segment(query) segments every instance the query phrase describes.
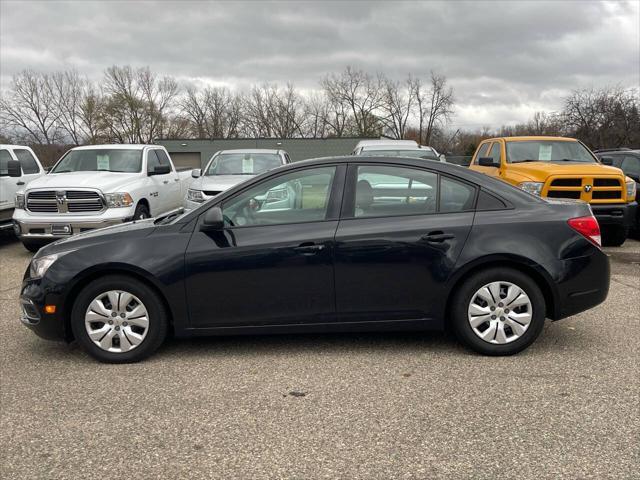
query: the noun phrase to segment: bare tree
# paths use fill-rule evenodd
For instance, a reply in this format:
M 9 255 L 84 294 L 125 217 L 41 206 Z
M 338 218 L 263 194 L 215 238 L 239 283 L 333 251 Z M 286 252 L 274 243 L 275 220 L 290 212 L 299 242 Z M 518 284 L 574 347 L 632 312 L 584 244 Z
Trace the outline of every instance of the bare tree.
M 409 77 L 404 84 L 389 79 L 385 79 L 383 83 L 384 102 L 382 104 L 380 110 L 384 113 L 382 121 L 386 128 L 389 136 L 396 139 L 404 139 L 406 135 L 408 122 L 410 117 L 415 99 L 413 87 L 414 83 L 413 79 Z
M 335 113 L 349 111 L 353 119 L 356 135 L 361 136 L 379 136 L 381 132 L 381 124 L 377 113 L 384 104 L 384 91 L 383 87 L 384 77 L 380 74 L 374 77 L 365 72 L 347 67 L 343 72 L 337 75 L 328 75 L 320 82 L 325 93 L 332 104 L 341 106 Z
M 58 121 L 59 117 L 55 99 L 49 86 L 51 79 L 47 74 L 39 73 L 29 70 L 24 70 L 13 77 L 9 91 L 0 100 L 0 117 L 5 128 L 16 128 L 26 134 L 28 140 L 34 143 L 41 143 L 52 144 L 58 140 L 60 130 Z
M 159 78 L 147 68 L 135 70 L 128 66 L 122 67 L 112 66 L 105 73 L 104 90 L 108 97 L 104 108 L 105 124 L 110 136 L 121 142 L 140 143 L 151 143 L 154 138 L 162 136 L 167 116 L 178 93 L 177 81 L 170 77 Z
M 640 143 L 640 121 L 637 89 L 625 89 L 619 86 L 611 86 L 599 89 L 584 89 L 574 91 L 565 101 L 564 109 L 562 113 L 567 128 L 576 136 L 593 148 L 619 147 L 620 146 L 635 145 Z
M 412 80 L 412 87 L 416 99 L 418 110 L 420 143 L 427 145 L 431 143 L 433 134 L 436 127 L 441 126 L 447 122 L 453 113 L 454 98 L 453 89 L 447 86 L 446 76 L 431 72 L 430 79 L 430 83 L 428 89 L 423 85 L 421 80 L 417 78 Z

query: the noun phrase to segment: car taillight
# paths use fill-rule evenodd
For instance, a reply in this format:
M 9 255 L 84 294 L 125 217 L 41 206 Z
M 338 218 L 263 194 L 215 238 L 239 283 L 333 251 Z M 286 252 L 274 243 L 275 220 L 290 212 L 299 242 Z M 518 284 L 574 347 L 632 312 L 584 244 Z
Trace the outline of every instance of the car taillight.
M 601 234 L 599 225 L 597 219 L 593 216 L 584 216 L 586 217 L 581 217 L 569 219 L 568 222 L 569 226 L 579 233 L 584 236 L 598 246 L 601 247 Z

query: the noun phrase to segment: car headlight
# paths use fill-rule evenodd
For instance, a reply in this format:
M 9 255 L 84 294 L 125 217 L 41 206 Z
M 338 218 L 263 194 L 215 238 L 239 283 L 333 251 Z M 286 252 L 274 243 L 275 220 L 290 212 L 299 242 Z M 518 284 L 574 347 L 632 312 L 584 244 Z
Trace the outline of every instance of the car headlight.
M 190 189 L 188 189 L 187 195 L 187 199 L 190 201 L 201 203 L 205 200 L 202 191 L 198 190 Z
M 24 209 L 25 207 L 25 195 L 20 193 L 17 193 L 15 197 L 15 203 L 14 208 L 19 209 Z
M 534 195 L 540 196 L 544 184 L 541 182 L 523 182 L 518 185 L 522 190 Z
M 73 250 L 68 251 L 54 254 L 47 255 L 40 257 L 34 257 L 31 262 L 29 268 L 29 277 L 33 279 L 34 278 L 41 278 L 53 264 L 57 260 L 63 256 L 67 254 L 72 252 Z
M 107 208 L 120 208 L 132 206 L 134 202 L 130 194 L 125 192 L 118 192 L 116 193 L 109 193 L 105 194 L 105 199 L 107 203 Z
M 630 201 L 634 200 L 636 196 L 637 188 L 635 180 L 632 179 L 628 177 L 626 179 L 626 192 L 627 200 Z

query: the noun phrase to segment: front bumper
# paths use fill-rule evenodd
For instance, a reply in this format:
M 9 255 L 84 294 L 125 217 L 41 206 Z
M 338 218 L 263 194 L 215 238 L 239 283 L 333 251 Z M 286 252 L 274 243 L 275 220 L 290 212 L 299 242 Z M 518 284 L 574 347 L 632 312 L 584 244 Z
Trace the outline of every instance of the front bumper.
M 123 223 L 132 220 L 135 210 L 133 206 L 128 208 L 119 208 L 107 209 L 99 215 L 70 215 L 66 214 L 38 215 L 30 213 L 24 210 L 15 210 L 13 217 L 13 227 L 17 236 L 21 239 L 49 239 L 53 240 L 92 230 Z M 72 230 L 67 233 L 60 233 L 60 228 L 67 226 Z M 56 227 L 58 231 L 51 231 Z
M 625 228 L 632 228 L 635 224 L 636 220 L 637 202 L 632 202 L 625 204 L 591 204 L 591 208 L 596 218 L 601 226 L 621 226 Z
M 41 279 L 28 279 L 23 282 L 20 298 L 21 310 L 20 322 L 27 327 L 40 337 L 49 340 L 67 341 L 72 341 L 72 334 L 64 320 L 63 306 L 58 295 L 48 292 L 41 284 Z M 44 308 L 45 305 L 56 305 L 56 313 L 50 314 L 45 313 Z

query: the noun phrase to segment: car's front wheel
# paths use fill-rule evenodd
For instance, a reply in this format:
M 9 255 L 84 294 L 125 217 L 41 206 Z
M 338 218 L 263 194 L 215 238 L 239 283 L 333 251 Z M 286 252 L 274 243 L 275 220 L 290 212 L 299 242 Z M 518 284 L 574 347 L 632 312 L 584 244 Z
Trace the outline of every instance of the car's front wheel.
M 535 281 L 520 271 L 508 268 L 493 268 L 474 274 L 463 283 L 455 294 L 452 304 L 450 320 L 458 339 L 469 348 L 486 355 L 509 355 L 517 353 L 529 346 L 538 336 L 543 328 L 546 314 L 544 297 Z
M 112 363 L 126 363 L 139 361 L 151 355 L 162 343 L 166 337 L 168 320 L 162 300 L 156 292 L 144 283 L 126 276 L 112 275 L 101 278 L 90 283 L 79 294 L 73 306 L 71 317 L 71 324 L 74 335 L 79 344 L 93 357 L 103 362 Z

